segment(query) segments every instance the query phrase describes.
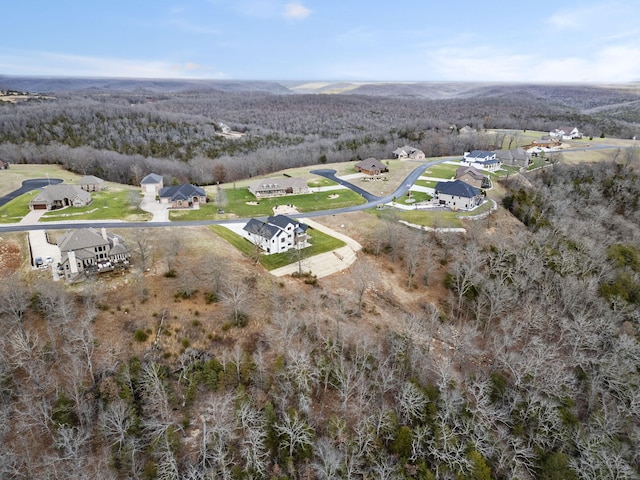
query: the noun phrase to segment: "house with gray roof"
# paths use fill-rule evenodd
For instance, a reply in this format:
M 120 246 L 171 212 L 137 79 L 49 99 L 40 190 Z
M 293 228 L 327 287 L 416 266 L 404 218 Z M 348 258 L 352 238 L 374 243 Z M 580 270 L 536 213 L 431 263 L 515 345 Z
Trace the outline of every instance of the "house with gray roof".
M 266 221 L 255 219 L 250 219 L 243 229 L 249 240 L 260 247 L 265 253 L 270 254 L 285 252 L 293 248 L 298 249 L 304 248 L 308 246 L 307 225 L 299 222 L 284 215 L 278 215 L 274 216 L 269 216 Z
M 86 175 L 79 180 L 78 179 L 77 185 L 82 189 L 86 191 L 91 192 L 100 191 L 105 188 L 105 184 L 104 180 L 98 177 L 91 175 Z
M 163 177 L 160 175 L 154 173 L 150 173 L 143 178 L 140 183 L 142 190 L 143 194 L 149 193 L 156 194 L 163 188 Z
M 380 161 L 372 157 L 371 157 L 357 163 L 354 167 L 356 171 L 370 175 L 380 175 L 381 173 L 388 172 L 388 169 L 386 165 Z
M 75 207 L 81 207 L 89 205 L 92 201 L 91 195 L 76 185 L 60 183 L 60 184 L 49 185 L 44 188 L 28 203 L 31 210 L 52 210 L 70 206 Z
M 398 148 L 392 152 L 395 158 L 401 159 L 405 158 L 410 159 L 424 159 L 425 155 L 423 151 L 411 146 L 406 145 Z
M 202 203 L 207 203 L 207 196 L 204 189 L 190 184 L 184 184 L 161 188 L 158 194 L 161 204 L 170 204 L 170 208 L 190 208 L 197 207 Z
M 460 180 L 445 182 L 438 182 L 435 188 L 435 198 L 440 205 L 446 206 L 454 210 L 470 210 L 480 205 L 483 201 L 483 197 L 480 190 Z
M 61 252 L 61 261 L 58 269 L 64 276 L 66 280 L 77 280 L 90 273 L 101 273 L 113 270 L 117 268 L 129 268 L 130 254 L 122 238 L 115 234 L 107 232 L 105 228 L 99 230 L 94 228 L 79 229 L 67 231 L 57 242 Z
M 494 172 L 498 170 L 502 164 L 500 160 L 496 158 L 495 152 L 480 150 L 474 150 L 470 152 L 465 152 L 460 163 L 465 166 L 472 166 L 478 169 L 487 170 L 487 171 Z
M 484 174 L 480 171 L 474 167 L 470 166 L 460 166 L 456 171 L 456 179 L 464 182 L 468 184 L 477 188 L 491 188 L 491 182 L 489 178 Z
M 273 178 L 261 179 L 254 182 L 248 187 L 249 191 L 257 198 L 263 198 L 290 195 L 303 194 L 309 193 L 307 182 L 303 178 L 291 177 L 279 177 L 277 178 Z
M 520 166 L 525 168 L 528 167 L 531 161 L 531 154 L 521 147 L 517 147 L 517 148 L 509 150 L 500 150 L 496 151 L 496 158 L 501 161 L 503 165 Z

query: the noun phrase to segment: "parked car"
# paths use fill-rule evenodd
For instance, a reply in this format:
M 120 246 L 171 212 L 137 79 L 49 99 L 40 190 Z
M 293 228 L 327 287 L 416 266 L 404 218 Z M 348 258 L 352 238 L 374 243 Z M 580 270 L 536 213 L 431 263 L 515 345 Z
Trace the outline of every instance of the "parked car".
M 35 266 L 37 267 L 41 267 L 43 264 L 43 259 L 41 257 L 37 257 L 36 259 L 35 257 Z

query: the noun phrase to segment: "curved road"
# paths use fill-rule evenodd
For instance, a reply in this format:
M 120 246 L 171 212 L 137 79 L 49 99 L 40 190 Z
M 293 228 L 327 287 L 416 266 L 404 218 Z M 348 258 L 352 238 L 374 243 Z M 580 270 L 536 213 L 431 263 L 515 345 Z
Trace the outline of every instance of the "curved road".
M 30 191 L 37 189 L 42 188 L 48 185 L 58 184 L 63 182 L 63 180 L 55 178 L 48 179 L 47 177 L 43 179 L 32 179 L 23 181 L 21 188 L 17 189 L 3 197 L 0 197 L 0 206 L 2 206 L 21 195 Z
M 425 170 L 434 165 L 450 160 L 454 160 L 459 157 L 449 157 L 422 164 L 412 171 L 392 194 L 384 197 L 375 196 L 351 183 L 335 176 L 335 170 L 321 169 L 310 172 L 337 182 L 363 196 L 367 201 L 363 204 L 334 209 L 288 215 L 293 218 L 302 217 L 314 217 L 358 211 L 372 208 L 378 205 L 390 202 L 394 197 L 398 198 L 406 194 L 411 186 Z M 30 225 L 14 225 L 0 226 L 0 233 L 7 232 L 41 230 L 55 230 L 92 227 L 97 228 L 103 227 L 108 228 L 148 228 L 182 226 L 203 226 L 215 224 L 238 223 L 250 219 L 236 218 L 237 219 L 169 222 L 120 222 L 116 221 L 88 222 L 49 222 Z

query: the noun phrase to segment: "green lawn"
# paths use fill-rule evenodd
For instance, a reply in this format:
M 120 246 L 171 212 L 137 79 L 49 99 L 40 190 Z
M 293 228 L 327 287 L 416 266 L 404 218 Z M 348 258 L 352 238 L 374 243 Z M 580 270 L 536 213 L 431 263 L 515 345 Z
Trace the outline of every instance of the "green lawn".
M 338 185 L 337 183 L 333 181 L 323 177 L 318 177 L 311 180 L 307 181 L 307 185 L 311 188 L 325 187 Z
M 246 189 L 239 188 L 226 190 L 227 204 L 223 207 L 225 214 L 217 214 L 218 207 L 212 203 L 202 206 L 198 210 L 170 211 L 170 220 L 184 221 L 189 220 L 221 219 L 237 217 L 242 218 L 258 217 L 272 215 L 274 206 L 288 204 L 294 205 L 300 213 L 345 207 L 365 203 L 364 199 L 353 191 L 344 189 L 333 191 L 262 199 L 258 200 Z
M 435 228 L 462 228 L 463 226 L 460 217 L 475 216 L 486 212 L 490 210 L 493 204 L 489 200 L 480 207 L 471 212 L 444 210 L 440 209 L 436 210 L 429 209 L 423 210 L 378 209 L 370 211 L 381 218 L 392 220 L 403 220 L 415 224 Z
M 311 245 L 303 250 L 303 258 L 305 258 L 337 249 L 345 245 L 344 242 L 326 234 L 318 230 L 309 228 L 307 232 L 310 237 L 309 241 Z M 219 236 L 227 241 L 248 257 L 254 257 L 256 249 L 253 243 L 225 227 L 221 225 L 212 225 L 208 227 Z M 278 253 L 280 254 L 260 255 L 260 263 L 266 270 L 271 270 L 297 262 L 295 253 Z
M 429 200 L 433 197 L 425 192 L 412 191 L 410 196 L 407 194 L 395 200 L 399 203 L 404 204 L 410 204 L 417 203 Z M 407 200 L 412 200 L 414 201 L 407 202 Z
M 62 210 L 58 210 L 47 212 L 40 220 L 47 222 L 69 220 L 111 220 L 145 221 L 151 219 L 151 214 L 143 211 L 132 205 L 132 200 L 139 201 L 139 193 L 134 190 L 125 190 L 113 191 L 108 190 L 100 192 L 95 192 L 91 194 L 93 200 L 91 204 L 85 207 L 76 208 L 72 207 L 68 207 Z
M 414 185 L 421 186 L 429 188 L 435 188 L 438 182 L 437 181 L 417 180 L 415 183 L 414 181 Z
M 17 223 L 30 211 L 29 207 L 29 203 L 36 193 L 37 192 L 28 192 L 9 202 L 0 208 L 0 223 Z
M 456 171 L 461 165 L 457 165 L 445 163 L 441 163 L 430 167 L 421 175 L 427 177 L 432 177 L 445 179 L 449 179 L 455 176 Z

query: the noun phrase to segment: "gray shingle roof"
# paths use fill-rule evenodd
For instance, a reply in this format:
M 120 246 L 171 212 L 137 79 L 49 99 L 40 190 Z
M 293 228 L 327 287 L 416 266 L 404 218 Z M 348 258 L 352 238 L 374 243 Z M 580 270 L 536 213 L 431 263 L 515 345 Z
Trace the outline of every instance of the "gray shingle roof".
M 76 185 L 73 185 L 61 183 L 61 184 L 50 185 L 45 188 L 32 199 L 31 202 L 51 202 L 65 198 L 68 198 L 73 201 L 76 197 L 86 203 L 91 200 L 91 195 Z
M 87 175 L 78 180 L 77 184 L 80 185 L 92 185 L 104 183 L 104 180 L 98 177 L 91 175 Z
M 480 194 L 480 191 L 476 188 L 460 180 L 457 180 L 449 182 L 438 182 L 435 189 L 436 193 L 440 193 L 462 197 L 467 198 L 472 198 Z
M 108 240 L 105 240 L 101 233 L 97 230 L 93 228 L 80 229 L 67 231 L 63 237 L 57 242 L 61 252 L 73 251 L 86 248 L 93 248 L 97 246 L 105 245 L 109 244 Z
M 187 200 L 195 196 L 206 196 L 206 192 L 203 188 L 195 186 L 191 184 L 185 184 L 181 185 L 165 187 L 159 191 L 159 197 L 164 198 L 168 197 L 172 201 L 183 200 Z
M 144 177 L 140 183 L 143 184 L 158 184 L 163 182 L 163 177 L 154 173 L 150 173 Z
M 242 229 L 246 231 L 250 234 L 258 235 L 269 240 L 282 231 L 279 227 L 270 224 L 257 219 L 252 218 L 248 222 Z

